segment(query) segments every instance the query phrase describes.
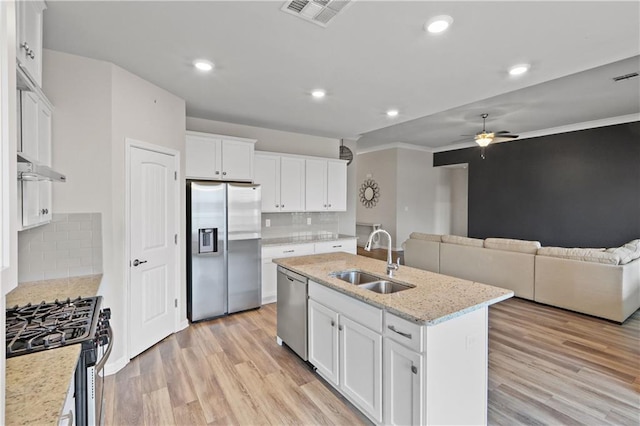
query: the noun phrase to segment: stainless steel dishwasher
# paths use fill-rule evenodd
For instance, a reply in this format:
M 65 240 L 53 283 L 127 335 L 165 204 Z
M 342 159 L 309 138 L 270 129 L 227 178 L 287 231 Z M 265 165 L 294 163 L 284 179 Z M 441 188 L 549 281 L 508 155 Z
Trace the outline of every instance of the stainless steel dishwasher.
M 308 284 L 307 278 L 299 274 L 278 266 L 277 283 L 277 341 L 281 346 L 283 342 L 304 360 L 308 361 L 307 338 L 307 306 Z

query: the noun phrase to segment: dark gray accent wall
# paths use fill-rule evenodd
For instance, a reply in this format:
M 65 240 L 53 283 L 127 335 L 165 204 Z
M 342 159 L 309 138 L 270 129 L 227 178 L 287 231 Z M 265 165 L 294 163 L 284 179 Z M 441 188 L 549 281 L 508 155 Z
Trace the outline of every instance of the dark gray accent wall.
M 442 152 L 434 154 L 434 166 L 469 163 L 468 208 L 468 236 L 477 238 L 498 237 L 537 240 L 546 246 L 581 247 L 613 247 L 640 237 L 640 122 L 634 122 L 490 145 L 486 150 L 486 159 L 481 160 L 479 147 Z

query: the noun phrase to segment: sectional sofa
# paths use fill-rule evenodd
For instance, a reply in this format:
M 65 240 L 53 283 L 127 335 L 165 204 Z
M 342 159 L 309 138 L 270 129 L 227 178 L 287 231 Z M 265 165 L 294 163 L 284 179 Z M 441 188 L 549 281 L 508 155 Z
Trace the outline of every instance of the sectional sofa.
M 606 249 L 592 249 L 549 247 L 541 247 L 540 242 L 497 238 L 478 239 L 449 235 L 436 235 L 415 232 L 403 243 L 405 263 L 409 266 L 509 289 L 514 291 L 515 296 L 607 319 L 621 323 L 640 307 L 640 239 L 632 241 L 621 247 Z

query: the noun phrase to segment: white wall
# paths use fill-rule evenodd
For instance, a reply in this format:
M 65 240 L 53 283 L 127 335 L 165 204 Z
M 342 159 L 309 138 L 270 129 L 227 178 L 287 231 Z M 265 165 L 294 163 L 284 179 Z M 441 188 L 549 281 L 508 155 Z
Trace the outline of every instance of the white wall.
M 169 93 L 112 64 L 59 52 L 44 50 L 43 89 L 54 105 L 52 150 L 54 167 L 67 174 L 68 182 L 54 187 L 54 213 L 98 212 L 102 214 L 103 256 L 104 274 L 100 292 L 104 297 L 104 306 L 111 306 L 116 340 L 109 364 L 122 365 L 127 359 L 126 341 L 127 289 L 128 259 L 124 258 L 126 237 L 125 232 L 125 138 L 131 138 L 180 151 L 184 163 L 185 102 Z M 184 298 L 186 285 L 184 256 L 180 256 L 180 284 L 181 316 L 187 318 Z M 185 229 L 185 208 L 181 207 L 180 228 Z M 181 184 L 181 206 L 185 205 L 183 184 Z M 180 183 L 184 181 L 182 164 Z
M 392 235 L 394 249 L 400 249 L 402 242 L 408 238 L 411 232 L 419 232 L 447 234 L 451 232 L 451 177 L 449 168 L 433 168 L 433 153 L 424 150 L 399 147 L 392 147 L 388 149 L 358 154 L 357 189 L 370 174 L 380 187 L 380 200 L 376 206 L 369 209 L 357 201 L 357 222 L 378 223 Z M 381 247 L 386 246 L 386 242 L 381 240 Z
M 449 213 L 451 209 L 449 193 L 449 171 L 441 168 L 433 168 L 433 153 L 425 151 L 406 149 L 398 149 L 397 166 L 397 231 L 398 246 L 409 237 L 410 232 L 441 233 L 449 233 L 450 223 Z
M 191 117 L 187 117 L 186 124 L 187 130 L 204 132 L 248 138 L 257 139 L 255 149 L 261 151 L 277 152 L 333 158 L 339 158 L 339 139 L 328 138 L 264 128 L 237 124 Z
M 400 247 L 396 237 L 397 199 L 397 165 L 398 152 L 396 148 L 371 152 L 357 155 L 357 180 L 356 185 L 358 190 L 367 177 L 375 180 L 379 187 L 380 191 L 379 201 L 376 205 L 370 208 L 365 207 L 358 198 L 356 213 L 357 222 L 374 223 L 380 223 L 385 230 L 390 233 L 394 247 Z M 387 243 L 382 236 L 380 243 L 382 247 L 386 247 Z
M 347 211 L 338 214 L 340 223 L 339 228 L 339 234 L 356 236 L 356 211 L 358 200 L 357 171 L 358 163 L 357 161 L 358 157 L 355 153 L 357 152 L 357 141 L 345 139 L 343 143 L 347 147 L 351 149 L 354 157 L 352 162 L 347 167 Z

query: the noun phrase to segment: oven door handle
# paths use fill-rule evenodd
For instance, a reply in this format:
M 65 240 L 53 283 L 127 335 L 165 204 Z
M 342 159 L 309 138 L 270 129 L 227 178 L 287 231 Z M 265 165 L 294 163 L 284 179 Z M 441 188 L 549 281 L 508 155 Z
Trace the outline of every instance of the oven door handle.
M 102 370 L 107 361 L 112 350 L 113 344 L 114 343 L 113 338 L 113 331 L 111 326 L 109 325 L 107 329 L 107 333 L 109 341 L 108 346 L 103 356 L 97 364 L 96 363 L 95 369 L 96 373 Z

